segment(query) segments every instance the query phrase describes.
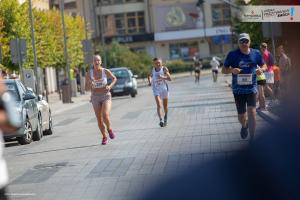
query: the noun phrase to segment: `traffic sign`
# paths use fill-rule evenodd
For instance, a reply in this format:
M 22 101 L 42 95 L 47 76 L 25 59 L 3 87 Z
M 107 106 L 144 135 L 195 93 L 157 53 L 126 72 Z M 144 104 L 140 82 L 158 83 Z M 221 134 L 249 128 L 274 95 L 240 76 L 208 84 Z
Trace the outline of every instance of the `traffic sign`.
M 26 41 L 25 39 L 21 39 L 17 38 L 10 41 L 10 47 L 11 59 L 14 64 L 19 64 L 20 62 L 22 63 L 26 62 L 26 58 L 27 54 L 26 52 L 27 50 L 26 45 Z
M 85 53 L 89 53 L 92 52 L 92 44 L 91 40 L 82 40 L 82 49 Z

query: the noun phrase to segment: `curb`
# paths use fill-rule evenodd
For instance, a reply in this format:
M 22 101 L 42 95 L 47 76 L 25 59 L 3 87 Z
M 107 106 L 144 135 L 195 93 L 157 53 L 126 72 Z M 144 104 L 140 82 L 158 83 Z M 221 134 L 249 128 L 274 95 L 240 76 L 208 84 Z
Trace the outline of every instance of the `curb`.
M 278 122 L 280 118 L 276 115 L 268 111 L 257 111 L 258 115 L 270 123 L 274 123 Z

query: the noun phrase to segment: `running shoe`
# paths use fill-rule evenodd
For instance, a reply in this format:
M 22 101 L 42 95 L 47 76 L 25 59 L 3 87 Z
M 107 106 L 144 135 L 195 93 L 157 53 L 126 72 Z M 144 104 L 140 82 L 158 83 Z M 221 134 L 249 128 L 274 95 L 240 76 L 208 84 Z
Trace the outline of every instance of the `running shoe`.
M 161 120 L 159 124 L 161 128 L 162 127 L 164 126 L 164 122 Z
M 164 127 L 167 126 L 167 118 L 165 116 L 164 121 Z
M 102 145 L 106 145 L 107 143 L 107 137 L 103 137 L 102 140 Z
M 242 139 L 246 139 L 248 135 L 248 125 L 247 123 L 246 127 L 242 127 L 240 133 Z
M 115 134 L 113 133 L 112 129 L 109 129 L 108 131 L 110 139 L 114 139 L 115 138 Z

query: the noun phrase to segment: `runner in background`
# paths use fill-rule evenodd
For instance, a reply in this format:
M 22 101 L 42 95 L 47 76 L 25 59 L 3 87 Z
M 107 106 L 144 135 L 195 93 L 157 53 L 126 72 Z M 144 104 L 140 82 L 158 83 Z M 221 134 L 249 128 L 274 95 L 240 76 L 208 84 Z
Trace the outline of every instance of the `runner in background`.
M 150 75 L 148 75 L 148 83 L 150 87 L 152 84 L 153 95 L 154 95 L 157 107 L 157 114 L 159 118 L 159 124 L 162 128 L 163 127 L 167 125 L 168 109 L 168 102 L 169 90 L 168 85 L 166 81 L 171 81 L 171 77 L 168 69 L 164 66 L 162 66 L 162 59 L 160 58 L 154 58 L 153 60 L 153 64 L 154 66 Z M 164 114 L 164 119 L 162 119 L 163 114 L 162 113 L 162 106 L 163 104 Z
M 212 72 L 213 82 L 217 82 L 218 74 L 218 70 L 220 66 L 220 64 L 218 60 L 214 57 L 212 57 L 212 61 L 211 59 L 210 64 L 212 68 Z

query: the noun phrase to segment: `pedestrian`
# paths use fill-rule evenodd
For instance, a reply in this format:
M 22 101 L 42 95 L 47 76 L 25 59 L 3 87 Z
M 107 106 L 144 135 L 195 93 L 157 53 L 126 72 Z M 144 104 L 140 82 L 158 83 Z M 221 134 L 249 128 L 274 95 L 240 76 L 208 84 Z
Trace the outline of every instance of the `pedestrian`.
M 267 44 L 268 43 L 262 43 L 260 47 L 261 47 L 262 56 L 265 63 L 267 67 L 266 71 L 264 72 L 266 79 L 266 84 L 264 88 L 264 91 L 266 91 L 268 95 L 271 99 L 270 105 L 271 105 L 274 99 L 273 91 L 274 79 L 273 64 L 274 66 L 274 58 L 273 56 L 268 49 Z
M 117 81 L 116 77 L 112 74 L 110 70 L 107 69 L 102 66 L 102 60 L 100 55 L 94 55 L 93 66 L 86 74 L 86 83 L 87 87 L 91 90 L 91 100 L 97 120 L 99 128 L 103 137 L 102 140 L 102 145 L 107 145 L 107 140 L 106 131 L 107 129 L 108 134 L 111 139 L 115 139 L 115 134 L 112 129 L 109 115 L 111 110 L 112 103 L 110 90 Z M 112 81 L 109 85 L 107 80 L 109 77 Z
M 263 73 L 263 69 L 264 63 L 260 51 L 256 49 L 250 48 L 250 43 L 251 43 L 249 34 L 245 33 L 241 33 L 239 36 L 238 43 L 239 48 L 228 53 L 226 58 L 221 72 L 227 74 L 232 73 L 232 88 L 236 106 L 238 114 L 238 119 L 242 126 L 241 129 L 240 134 L 243 139 L 247 138 L 248 132 L 248 127 L 250 134 L 250 141 L 252 141 L 254 137 L 256 126 L 256 104 L 257 84 L 256 75 L 259 75 Z
M 77 69 L 75 69 L 76 76 L 75 74 L 76 77 L 77 91 L 81 93 L 81 82 L 80 78 L 81 80 L 80 75 L 80 71 Z
M 257 97 L 259 104 L 259 105 L 257 109 L 259 111 L 264 111 L 268 110 L 266 108 L 266 102 L 265 91 L 266 81 L 266 77 L 264 73 L 263 73 L 259 75 L 257 75 L 257 79 L 258 95 L 258 99 Z
M 198 83 L 199 85 L 200 81 L 200 77 L 202 66 L 202 59 L 197 59 L 194 61 L 194 65 L 195 79 L 195 83 Z
M 211 69 L 212 67 L 212 72 L 213 82 L 217 82 L 218 72 L 218 71 L 220 64 L 218 60 L 217 61 L 216 57 L 213 56 L 211 62 L 210 60 Z
M 283 45 L 280 45 L 278 48 L 278 52 L 280 57 L 279 58 L 279 66 L 281 73 L 281 91 L 285 91 L 285 93 L 288 89 L 288 81 L 291 69 L 291 62 L 290 58 L 286 55 Z
M 273 90 L 274 92 L 275 104 L 279 104 L 280 94 L 280 67 L 279 69 L 278 65 L 274 64 L 273 66 L 274 78 L 274 86 Z
M 148 75 L 148 83 L 150 87 L 152 84 L 152 88 L 156 103 L 157 107 L 157 112 L 159 119 L 159 124 L 162 128 L 163 127 L 167 125 L 168 109 L 168 102 L 169 90 L 168 85 L 166 81 L 171 81 L 171 77 L 169 71 L 166 67 L 162 65 L 162 59 L 160 58 L 154 58 L 153 61 L 154 66 L 150 75 Z M 164 121 L 162 118 L 162 106 L 163 104 L 164 116 Z

